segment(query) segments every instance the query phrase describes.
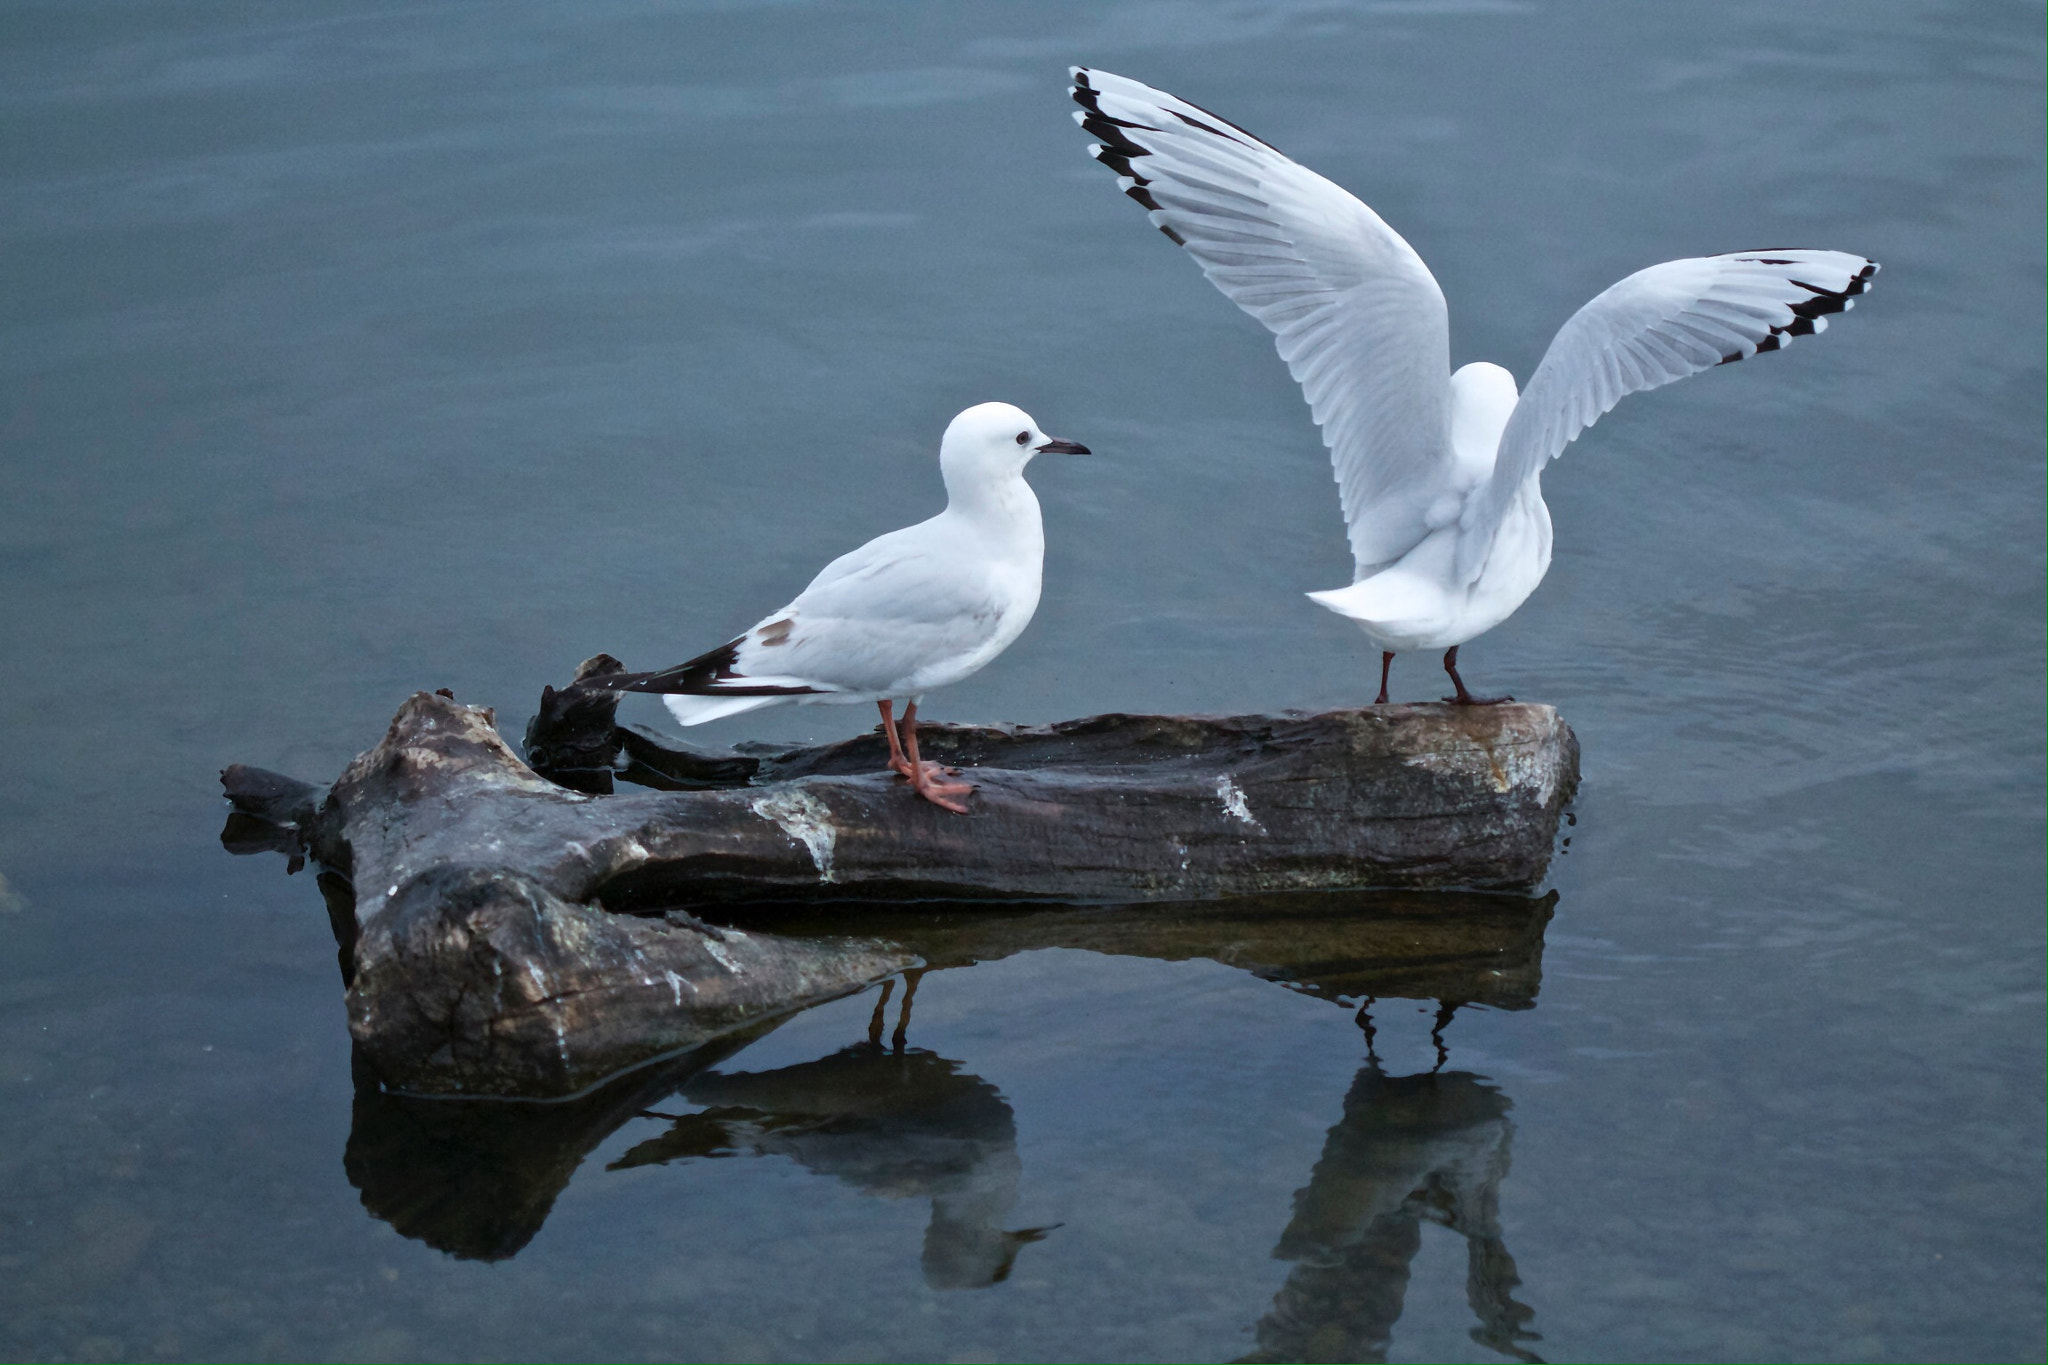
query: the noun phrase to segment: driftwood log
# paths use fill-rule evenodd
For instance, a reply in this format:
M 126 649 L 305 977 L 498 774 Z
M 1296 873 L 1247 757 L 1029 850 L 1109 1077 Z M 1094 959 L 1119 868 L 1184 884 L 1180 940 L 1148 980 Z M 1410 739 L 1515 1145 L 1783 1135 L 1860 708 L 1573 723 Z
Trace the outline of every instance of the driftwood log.
M 1549 706 L 1388 706 L 1280 716 L 1203 717 L 1112 714 L 1042 726 L 921 726 L 924 756 L 960 768 L 977 787 L 965 819 L 916 803 L 884 768 L 885 746 L 878 729 L 833 745 L 788 749 L 755 745 L 727 754 L 707 753 L 613 721 L 618 693 L 580 689 L 546 690 L 525 741 L 533 767 L 562 786 L 609 794 L 614 776 L 687 795 L 641 808 L 661 811 L 647 859 L 609 879 L 604 900 L 615 907 L 634 901 L 769 901 L 922 897 L 1085 900 L 1199 898 L 1326 887 L 1464 888 L 1525 891 L 1540 883 L 1579 770 L 1576 736 Z M 577 681 L 624 668 L 602 654 L 583 664 Z
M 638 1062 L 707 1046 L 721 1037 L 924 962 L 1003 954 L 1001 916 L 948 938 L 964 902 L 1087 902 L 1096 907 L 1034 918 L 1025 940 L 1165 956 L 1190 903 L 1227 899 L 1288 950 L 1238 947 L 1244 966 L 1284 978 L 1303 954 L 1296 893 L 1363 888 L 1529 891 L 1541 880 L 1577 773 L 1577 741 L 1551 707 L 1400 706 L 1254 717 L 1104 716 L 1041 727 L 924 727 L 925 756 L 958 766 L 977 787 L 964 818 L 919 801 L 885 771 L 879 733 L 814 748 L 702 754 L 613 723 L 614 694 L 550 690 L 528 734 L 528 751 L 556 782 L 521 761 L 497 734 L 490 711 L 424 692 L 406 701 L 380 744 L 354 761 L 330 791 L 244 766 L 222 774 L 236 812 L 222 838 L 236 852 L 268 848 L 318 860 L 340 948 L 352 1032 L 368 1064 L 394 1089 L 443 1094 L 568 1096 Z M 1457 943 L 1463 919 L 1442 905 L 1337 927 L 1353 961 L 1387 961 L 1387 948 L 1359 952 L 1358 935 L 1444 937 L 1437 953 L 1484 963 L 1493 947 Z M 617 772 L 665 789 L 602 796 Z M 901 921 L 905 902 L 950 903 L 913 924 Z M 1198 928 L 1182 956 L 1208 956 Z M 1326 906 L 1308 917 L 1333 933 Z M 1488 999 L 1479 980 L 1458 998 Z

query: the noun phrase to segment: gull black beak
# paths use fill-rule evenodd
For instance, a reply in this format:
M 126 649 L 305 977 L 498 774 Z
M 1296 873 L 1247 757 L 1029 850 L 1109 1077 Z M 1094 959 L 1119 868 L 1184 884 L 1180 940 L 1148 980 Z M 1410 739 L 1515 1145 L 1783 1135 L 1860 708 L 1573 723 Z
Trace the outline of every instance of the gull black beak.
M 1035 448 L 1038 453 L 1092 454 L 1091 449 L 1079 443 L 1061 439 L 1053 439 Z

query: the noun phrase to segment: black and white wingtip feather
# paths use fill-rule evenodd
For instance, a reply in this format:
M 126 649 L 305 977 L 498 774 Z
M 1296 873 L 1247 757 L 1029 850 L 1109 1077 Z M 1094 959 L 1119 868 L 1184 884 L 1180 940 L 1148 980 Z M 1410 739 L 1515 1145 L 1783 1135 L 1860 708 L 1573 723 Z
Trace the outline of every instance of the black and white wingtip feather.
M 1867 292 L 1881 267 L 1876 261 L 1867 261 L 1841 289 L 1834 289 L 1791 276 L 1790 283 L 1810 292 L 1809 298 L 1789 305 L 1794 317 L 1789 324 L 1770 326 L 1768 335 L 1759 342 L 1732 351 L 1722 357 L 1720 364 L 1734 363 L 1754 355 L 1784 349 L 1794 337 L 1817 334 L 1827 330 L 1827 316 L 1848 311 L 1855 306 L 1855 298 Z M 1772 249 L 1735 255 L 1734 259 L 1774 268 L 1795 268 L 1805 263 L 1801 258 L 1809 254 L 1799 250 Z
M 602 675 L 576 684 L 599 689 L 657 694 L 735 697 L 815 694 L 829 689 L 800 685 L 757 684 L 735 671 L 739 648 L 749 637 L 742 635 L 722 646 L 677 666 L 653 672 Z
M 1120 189 L 1151 214 L 1157 215 L 1162 209 L 1149 190 L 1150 180 L 1132 168 L 1132 159 L 1152 155 L 1149 151 L 1126 134 L 1125 129 L 1158 132 L 1155 128 L 1116 118 L 1104 112 L 1099 105 L 1099 92 L 1089 83 L 1090 71 L 1076 66 L 1070 70 L 1075 82 L 1069 94 L 1082 107 L 1073 114 L 1076 121 L 1087 133 L 1102 140 L 1088 148 L 1089 154 L 1116 174 Z M 1154 224 L 1177 245 L 1186 246 L 1185 239 L 1170 226 L 1153 217 Z
M 1184 236 L 1165 220 L 1164 209 L 1148 189 L 1152 181 L 1132 167 L 1133 160 L 1154 154 L 1130 134 L 1164 131 L 1158 127 L 1116 117 L 1100 107 L 1101 90 L 1093 83 L 1097 73 L 1080 66 L 1069 69 L 1075 83 L 1068 93 L 1082 107 L 1072 115 L 1085 132 L 1102 140 L 1089 148 L 1089 155 L 1116 173 L 1121 191 L 1145 208 L 1156 228 L 1178 245 L 1187 246 Z M 1240 145 L 1272 150 L 1269 145 L 1235 124 L 1194 103 L 1141 87 L 1149 94 L 1161 97 L 1160 110 L 1188 127 Z

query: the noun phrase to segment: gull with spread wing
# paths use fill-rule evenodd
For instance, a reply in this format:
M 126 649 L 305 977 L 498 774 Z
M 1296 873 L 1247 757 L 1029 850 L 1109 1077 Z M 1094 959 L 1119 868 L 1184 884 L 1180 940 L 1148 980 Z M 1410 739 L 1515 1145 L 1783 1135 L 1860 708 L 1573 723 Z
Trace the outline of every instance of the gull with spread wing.
M 1443 649 L 1457 703 L 1476 704 L 1457 671 L 1458 647 L 1508 618 L 1539 585 L 1551 561 L 1552 527 L 1539 487 L 1542 468 L 1624 396 L 1787 345 L 1795 337 L 1819 332 L 1867 288 L 1879 266 L 1860 256 L 1822 249 L 1761 250 L 1665 262 L 1631 275 L 1588 302 L 1560 329 L 1520 396 L 1508 370 L 1481 361 L 1450 372 L 1446 304 L 1437 283 L 1409 245 L 1360 200 L 1230 122 L 1163 91 L 1106 72 L 1074 68 L 1076 120 L 1101 142 L 1090 149 L 1165 235 L 1187 250 L 1218 289 L 1275 334 L 1277 349 L 1304 392 L 1331 456 L 1356 568 L 1351 587 L 1307 594 L 1319 604 L 1358 623 L 1383 654 L 1378 704 L 1387 702 L 1387 672 L 1396 651 Z
M 893 769 L 925 800 L 960 814 L 971 784 L 944 782 L 941 765 L 920 760 L 916 709 L 923 692 L 967 678 L 1009 647 L 1032 619 L 1040 595 L 1044 544 L 1040 507 L 1023 473 L 1037 453 L 1090 453 L 1085 445 L 1046 436 L 1027 413 L 1007 403 L 986 403 L 964 410 L 949 424 L 941 442 L 940 465 L 948 500 L 944 510 L 928 520 L 882 535 L 828 564 L 796 598 L 723 646 L 667 670 L 593 678 L 584 685 L 659 695 L 678 722 L 688 726 L 776 704 L 877 703 Z M 892 712 L 896 697 L 908 699 L 900 723 Z

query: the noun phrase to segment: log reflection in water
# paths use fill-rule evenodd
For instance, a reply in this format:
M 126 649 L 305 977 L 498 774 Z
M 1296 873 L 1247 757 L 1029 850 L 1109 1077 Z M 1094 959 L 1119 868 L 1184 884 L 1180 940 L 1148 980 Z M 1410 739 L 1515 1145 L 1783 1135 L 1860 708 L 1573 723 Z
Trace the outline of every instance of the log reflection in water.
M 720 919 L 797 938 L 859 931 L 921 956 L 931 970 L 968 966 L 1038 949 L 1065 948 L 1166 961 L 1211 960 L 1328 1001 L 1392 998 L 1484 1005 L 1505 1010 L 1532 1009 L 1540 986 L 1543 936 L 1557 900 L 1555 891 L 1535 898 L 1509 894 L 1399 891 L 1295 892 L 1182 903 L 1153 902 L 1139 910 L 1115 904 L 998 909 L 950 902 L 772 907 L 724 915 Z
M 921 1261 L 934 1287 L 972 1287 L 1002 1280 L 1020 1249 L 1046 1230 L 1006 1228 L 1020 1173 L 1012 1109 L 994 1087 L 956 1062 L 907 1044 L 905 1028 L 918 973 L 883 985 L 867 1040 L 810 1062 L 760 1073 L 710 1071 L 775 1026 L 771 1024 L 618 1078 L 575 1100 L 548 1102 L 459 1100 L 392 1095 L 361 1069 L 345 1166 L 367 1209 L 402 1233 L 462 1258 L 505 1259 L 527 1245 L 586 1156 L 624 1125 L 676 1099 L 707 1110 L 675 1117 L 668 1131 L 631 1148 L 617 1166 L 705 1157 L 777 1154 L 878 1197 L 932 1200 Z M 861 927 L 924 957 L 930 969 L 961 968 L 1039 948 L 1059 947 L 1167 960 L 1213 959 L 1314 997 L 1350 1004 L 1362 997 L 1440 1001 L 1440 1021 L 1460 1002 L 1513 1010 L 1533 1007 L 1540 984 L 1543 935 L 1555 898 L 1429 893 L 1327 893 L 1150 907 L 1140 917 L 1119 906 L 1065 906 L 1015 911 L 948 905 L 861 908 Z M 1296 1215 L 1303 1227 L 1341 1224 L 1326 1216 L 1303 1223 L 1303 1208 L 1337 1207 L 1320 1190 L 1361 1188 L 1356 1171 L 1437 1169 L 1438 1135 L 1480 1130 L 1506 1111 L 1506 1099 L 1465 1073 L 1388 1079 L 1373 1064 L 1362 1072 Z M 1261 1325 L 1262 1349 L 1283 1325 L 1315 1318 L 1322 1253 L 1303 1252 L 1295 1305 Z M 1345 1293 L 1391 1293 L 1396 1316 L 1408 1261 L 1395 1255 L 1398 1279 L 1372 1276 L 1372 1252 L 1360 1252 Z M 843 932 L 846 910 L 822 915 L 775 914 L 777 933 Z M 1457 1191 L 1483 1190 L 1489 1220 L 1495 1184 L 1458 1173 Z M 1498 1319 L 1512 1341 L 1518 1323 L 1503 1287 Z M 1291 1234 L 1282 1249 L 1317 1246 L 1309 1233 Z M 1479 1278 L 1512 1288 L 1512 1264 L 1500 1253 L 1508 1275 Z M 902 1012 L 886 1042 L 887 1012 L 893 1000 Z M 1397 1212 L 1418 1184 L 1388 1195 Z M 1497 1132 L 1504 1170 L 1505 1120 Z M 1389 1191 L 1406 1176 L 1384 1176 Z
M 494 1261 L 512 1257 L 532 1239 L 587 1154 L 648 1106 L 670 1095 L 686 1078 L 746 1047 L 783 1021 L 774 1021 L 725 1038 L 691 1054 L 628 1073 L 583 1096 L 564 1101 L 453 1100 L 390 1093 L 358 1050 L 354 1059 L 355 1098 L 343 1169 L 367 1210 L 402 1234 L 462 1259 Z
M 1541 1339 L 1526 1327 L 1534 1311 L 1512 1297 L 1520 1278 L 1500 1235 L 1499 1190 L 1509 1166 L 1511 1102 L 1494 1085 L 1467 1071 L 1388 1077 L 1371 1061 L 1358 1072 L 1306 1186 L 1296 1193 L 1293 1216 L 1273 1252 L 1276 1258 L 1297 1263 L 1254 1333 L 1259 1347 L 1245 1361 L 1384 1361 L 1399 1318 L 1425 1218 L 1461 1235 L 1468 1246 L 1467 1299 L 1478 1322 L 1472 1340 L 1517 1360 L 1539 1361 L 1522 1343 Z

